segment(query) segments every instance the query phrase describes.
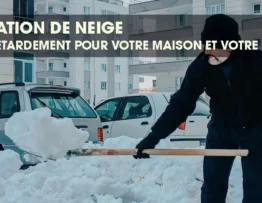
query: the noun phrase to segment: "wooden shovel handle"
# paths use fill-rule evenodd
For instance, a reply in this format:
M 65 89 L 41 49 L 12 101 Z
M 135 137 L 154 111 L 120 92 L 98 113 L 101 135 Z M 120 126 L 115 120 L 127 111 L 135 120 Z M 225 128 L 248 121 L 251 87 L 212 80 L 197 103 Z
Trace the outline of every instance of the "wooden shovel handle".
M 235 150 L 215 149 L 147 149 L 142 152 L 151 155 L 187 155 L 198 156 L 196 155 L 205 156 L 247 156 L 248 154 L 248 150 Z M 137 151 L 137 149 L 84 149 L 80 155 L 81 156 L 87 156 L 106 155 L 136 155 Z

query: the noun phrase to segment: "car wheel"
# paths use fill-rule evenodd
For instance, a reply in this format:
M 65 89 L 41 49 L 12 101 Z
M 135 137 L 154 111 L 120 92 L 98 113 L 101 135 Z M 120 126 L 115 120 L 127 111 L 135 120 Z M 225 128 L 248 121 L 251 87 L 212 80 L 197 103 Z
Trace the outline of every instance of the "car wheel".
M 0 151 L 4 151 L 4 149 L 2 145 L 0 143 Z

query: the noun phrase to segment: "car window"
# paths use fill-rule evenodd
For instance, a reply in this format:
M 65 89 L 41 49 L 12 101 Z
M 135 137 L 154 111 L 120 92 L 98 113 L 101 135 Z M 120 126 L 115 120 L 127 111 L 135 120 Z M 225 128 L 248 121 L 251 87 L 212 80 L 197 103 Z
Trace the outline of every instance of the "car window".
M 196 105 L 196 107 L 193 113 L 191 114 L 194 116 L 209 116 L 210 114 L 210 110 L 207 102 L 201 97 L 200 96 L 197 100 Z M 164 95 L 168 102 L 170 102 L 171 96 L 174 94 L 170 93 L 164 93 Z
M 64 117 L 77 118 L 81 117 L 86 118 L 96 118 L 97 116 L 94 111 L 79 95 L 75 94 L 50 93 L 32 93 L 31 95 L 32 109 L 40 108 L 44 105 L 40 103 L 40 101 L 45 103 L 50 109 L 56 113 L 57 113 Z
M 127 97 L 121 106 L 117 115 L 116 120 L 124 120 L 149 117 L 152 115 L 152 108 L 150 103 L 147 97 L 145 96 L 134 96 L 132 97 Z
M 107 101 L 101 104 L 97 107 L 95 109 L 98 114 L 99 115 L 102 122 L 112 121 L 115 113 L 120 102 L 121 102 L 122 98 L 116 98 Z
M 0 106 L 1 112 L 0 116 L 3 117 L 7 118 L 12 116 L 14 113 L 19 112 L 20 112 L 20 108 L 18 92 L 16 91 L 8 91 L 4 92 L 1 92 Z
M 196 104 L 196 107 L 192 115 L 195 116 L 208 116 L 210 115 L 210 111 L 209 107 L 206 103 L 205 101 L 198 100 Z

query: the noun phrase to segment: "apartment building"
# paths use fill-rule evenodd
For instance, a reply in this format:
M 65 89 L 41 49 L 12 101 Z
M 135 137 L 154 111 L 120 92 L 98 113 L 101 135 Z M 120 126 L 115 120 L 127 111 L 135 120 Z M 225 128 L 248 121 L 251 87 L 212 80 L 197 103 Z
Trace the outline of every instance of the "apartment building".
M 106 57 L 74 57 L 70 56 L 70 52 L 68 53 L 64 52 L 59 57 L 47 58 L 37 58 L 37 79 L 38 83 L 44 83 L 56 85 L 72 86 L 80 89 L 83 97 L 92 105 L 96 104 L 102 100 L 110 97 L 122 95 L 128 93 L 128 58 Z M 116 15 L 114 16 L 128 14 L 128 4 L 120 0 L 35 0 L 35 9 L 37 14 L 42 15 L 63 15 L 65 20 L 69 20 L 74 15 Z M 70 39 L 70 36 L 61 36 L 66 38 Z
M 151 1 L 133 4 L 129 8 L 129 13 L 132 15 L 149 15 L 168 14 L 177 16 L 176 26 L 168 25 L 165 27 L 161 22 L 161 27 L 155 22 L 151 22 L 149 27 L 149 22 L 140 23 L 135 25 L 140 26 L 137 36 L 140 37 L 147 38 L 147 33 L 155 32 L 160 34 L 164 32 L 158 32 L 168 27 L 173 36 L 180 34 L 184 35 L 191 39 L 197 40 L 200 39 L 200 34 L 204 26 L 203 22 L 197 22 L 195 19 L 187 21 L 186 15 L 197 14 L 208 14 L 225 13 L 231 15 L 250 15 L 243 19 L 239 23 L 241 32 L 244 37 L 246 33 L 254 39 L 258 39 L 261 45 L 261 38 L 262 34 L 259 30 L 254 30 L 251 25 L 254 23 L 259 24 L 259 23 L 255 21 L 259 19 L 254 18 L 250 21 L 250 16 L 258 14 L 261 14 L 261 8 L 262 0 L 183 0 L 179 0 L 175 1 L 169 0 L 163 0 L 159 1 Z M 139 75 L 156 76 L 156 85 L 155 87 L 156 91 L 169 91 L 176 92 L 180 87 L 188 66 L 194 59 L 194 57 L 187 57 L 184 50 L 180 51 L 174 52 L 174 57 L 164 58 L 159 57 L 152 59 L 147 58 L 143 60 L 143 53 L 141 57 L 130 60 L 129 71 L 131 75 Z M 187 35 L 191 32 L 191 36 Z
M 34 55 L 30 53 L 13 52 L 13 56 L 7 57 L 0 57 L 0 82 L 23 82 L 30 83 L 35 82 L 35 66 Z M 18 0 L 8 1 L 0 0 L 0 11 L 1 15 L 7 15 L 14 16 L 14 20 L 19 21 L 26 21 L 34 18 L 34 0 Z
M 30 52 L 14 52 L 13 56 L 14 72 L 14 78 L 15 82 L 36 83 L 36 72 L 35 61 L 35 57 L 34 53 Z M 13 0 L 13 11 L 14 19 L 21 22 L 26 21 L 33 21 L 34 19 L 34 0 Z
M 14 81 L 14 62 L 12 57 L 0 57 L 0 67 L 1 65 L 0 72 L 0 81 L 3 82 L 7 82 Z M 0 13 L 4 15 L 12 15 L 13 13 L 13 2 L 11 1 L 7 1 L 1 0 L 0 9 Z

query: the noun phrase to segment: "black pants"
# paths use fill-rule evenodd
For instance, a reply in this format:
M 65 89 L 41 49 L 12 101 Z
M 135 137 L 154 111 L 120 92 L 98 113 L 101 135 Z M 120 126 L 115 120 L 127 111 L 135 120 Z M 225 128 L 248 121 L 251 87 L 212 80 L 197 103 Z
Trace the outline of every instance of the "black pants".
M 247 149 L 258 150 L 262 149 L 262 127 L 246 128 L 241 128 L 231 127 L 227 125 L 213 121 L 211 121 L 208 126 L 208 130 L 206 149 Z M 227 195 L 229 178 L 231 170 L 235 157 L 210 157 L 206 156 L 204 159 L 204 166 L 203 170 L 204 174 L 204 182 L 201 191 L 201 203 L 226 203 L 226 197 Z M 262 203 L 262 158 L 258 157 L 242 157 L 241 161 L 242 165 L 243 179 L 243 203 Z

